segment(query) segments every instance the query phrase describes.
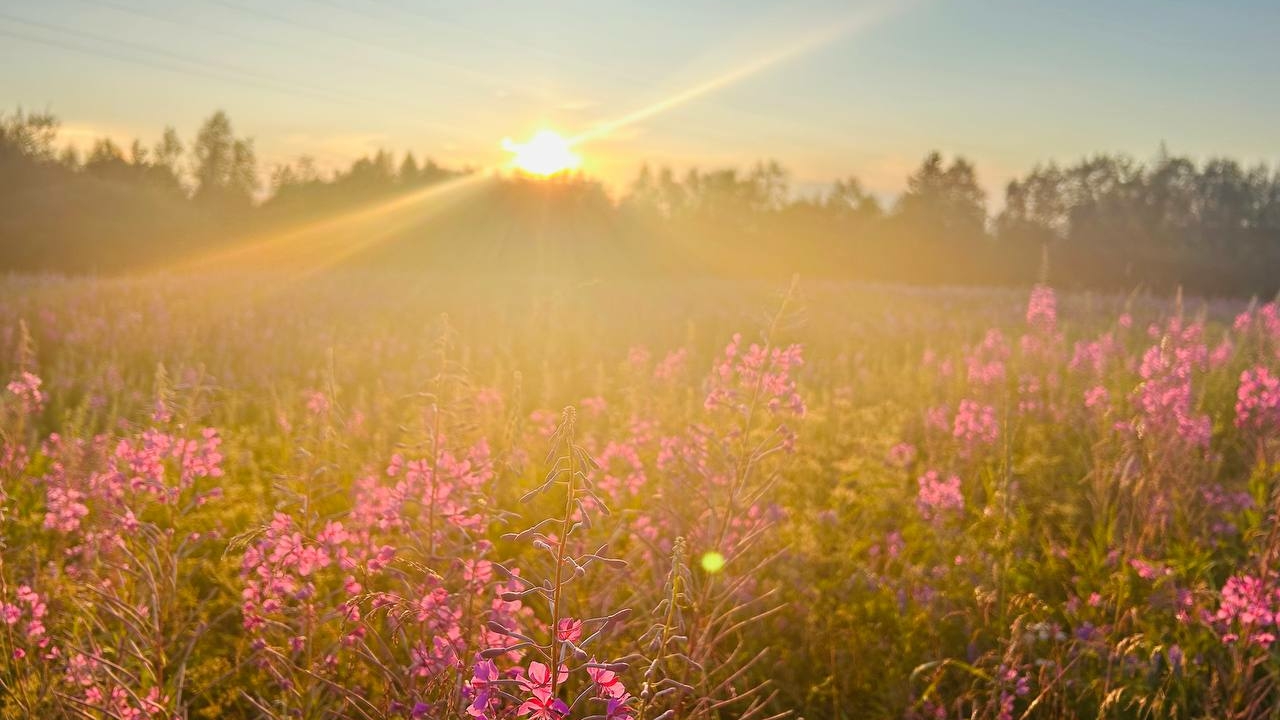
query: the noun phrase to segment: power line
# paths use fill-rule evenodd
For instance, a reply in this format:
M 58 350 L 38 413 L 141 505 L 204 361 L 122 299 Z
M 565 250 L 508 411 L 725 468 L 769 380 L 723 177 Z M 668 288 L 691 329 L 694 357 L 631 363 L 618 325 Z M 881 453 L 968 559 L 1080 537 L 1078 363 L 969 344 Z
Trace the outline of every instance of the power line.
M 95 54 L 160 70 L 203 77 L 315 100 L 322 100 L 348 106 L 375 105 L 391 105 L 418 114 L 425 108 L 405 103 L 398 99 L 385 99 L 336 93 L 325 88 L 294 83 L 231 65 L 198 60 L 162 49 L 102 36 L 75 29 L 32 20 L 0 12 L 0 20 L 17 23 L 46 32 L 60 34 L 104 45 L 114 50 L 104 50 L 85 45 L 47 39 L 15 32 L 8 33 L 20 39 L 91 55 Z M 459 126 L 429 119 L 415 121 L 451 133 L 477 138 L 474 134 L 459 131 Z M 165 59 L 170 62 L 161 62 L 134 54 L 121 54 L 119 49 Z
M 197 73 L 217 79 L 239 82 L 293 95 L 342 103 L 351 103 L 348 98 L 332 94 L 326 90 L 287 83 L 272 77 L 233 66 L 194 59 L 165 50 L 98 35 L 75 29 L 32 20 L 0 12 L 0 19 L 48 32 L 65 35 L 96 43 L 166 59 L 172 62 L 191 67 L 179 68 L 170 65 L 151 63 L 151 67 L 162 67 L 178 72 Z M 81 45 L 78 50 L 82 52 L 89 52 Z M 212 74 L 208 71 L 212 70 L 223 75 Z M 112 55 L 117 59 L 121 59 L 120 55 Z
M 234 78 L 198 68 L 184 68 L 134 56 L 87 46 L 60 39 L 53 39 L 25 33 L 12 29 L 0 28 L 0 34 L 9 37 L 23 41 L 97 57 L 101 57 L 177 74 L 195 76 L 241 85 L 306 97 L 311 96 L 240 78 Z
M 335 31 L 328 27 L 301 22 L 290 16 L 278 14 L 228 0 L 206 0 L 206 2 L 256 16 L 270 21 L 315 33 L 330 35 L 348 42 L 361 45 L 384 52 L 392 53 L 418 61 L 444 68 L 475 79 L 499 84 L 504 80 L 466 66 L 425 57 L 419 54 L 389 45 L 372 42 L 360 36 Z
M 261 46 L 267 46 L 292 53 L 316 54 L 316 47 L 297 44 L 287 44 L 272 40 L 264 39 L 219 28 L 200 27 L 200 33 L 217 35 L 244 43 Z M 77 0 L 82 3 L 106 8 L 122 13 L 182 28 L 188 28 L 189 24 L 180 19 L 155 13 L 113 0 Z M 407 71 L 403 65 L 382 64 L 377 68 L 377 72 L 392 71 L 398 74 L 420 78 L 420 74 Z M 353 58 L 349 55 L 340 55 L 332 53 L 318 53 L 326 59 L 349 65 Z M 250 12 L 257 16 L 271 18 L 275 17 L 254 9 L 223 3 L 216 3 L 223 7 Z

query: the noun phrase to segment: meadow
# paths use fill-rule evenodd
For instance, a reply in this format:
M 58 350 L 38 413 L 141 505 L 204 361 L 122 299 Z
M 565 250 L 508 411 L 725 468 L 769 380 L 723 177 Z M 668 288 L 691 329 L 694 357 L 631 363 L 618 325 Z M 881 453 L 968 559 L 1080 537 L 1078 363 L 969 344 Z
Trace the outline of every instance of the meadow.
M 337 272 L 312 278 L 263 275 L 97 279 L 15 275 L 0 279 L 0 718 L 500 718 L 633 720 L 767 718 L 1279 717 L 1280 697 L 1277 453 L 1280 442 L 1280 308 L 1274 303 L 1026 290 L 929 289 L 801 281 L 793 285 L 689 279 L 658 283 Z

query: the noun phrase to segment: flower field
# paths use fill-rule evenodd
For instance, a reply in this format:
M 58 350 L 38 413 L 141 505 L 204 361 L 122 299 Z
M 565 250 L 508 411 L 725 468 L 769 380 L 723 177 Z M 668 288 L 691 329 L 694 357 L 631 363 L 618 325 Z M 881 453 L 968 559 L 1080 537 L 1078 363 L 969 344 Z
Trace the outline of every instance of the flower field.
M 642 720 L 736 718 L 1276 717 L 1280 699 L 1280 494 L 1280 306 L 1264 303 L 999 290 L 915 289 L 799 283 L 790 289 L 712 281 L 633 285 L 353 276 L 104 280 L 10 277 L 0 283 L 0 718 L 497 718 Z

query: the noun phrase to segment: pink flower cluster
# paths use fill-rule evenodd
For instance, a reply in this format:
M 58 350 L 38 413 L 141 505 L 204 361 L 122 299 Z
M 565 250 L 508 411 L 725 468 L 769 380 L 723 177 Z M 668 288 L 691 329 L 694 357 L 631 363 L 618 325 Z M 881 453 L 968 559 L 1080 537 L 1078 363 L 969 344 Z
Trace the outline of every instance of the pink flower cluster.
M 724 351 L 721 361 L 715 365 L 712 378 L 712 387 L 704 402 L 706 409 L 729 408 L 745 414 L 750 410 L 749 403 L 761 403 L 771 413 L 776 414 L 786 412 L 801 418 L 805 413 L 805 404 L 798 391 L 792 372 L 804 364 L 802 346 L 795 344 L 785 347 L 768 347 L 753 343 L 744 352 L 741 348 L 742 336 L 736 333 Z
M 679 348 L 667 353 L 661 361 L 654 367 L 653 374 L 654 378 L 661 381 L 673 381 L 682 375 L 687 367 L 688 355 L 688 350 L 684 348 Z
M 959 402 L 952 424 L 952 435 L 959 442 L 962 455 L 971 456 L 981 448 L 994 445 L 999 437 L 999 425 L 994 407 L 979 403 L 973 400 L 966 399 Z
M 636 496 L 646 484 L 646 474 L 644 464 L 639 452 L 638 443 L 632 442 L 609 442 L 596 457 L 600 469 L 597 487 L 615 501 L 622 499 L 624 495 L 632 497 Z
M 1235 318 L 1233 326 L 1234 330 L 1240 333 L 1246 333 L 1256 331 L 1265 337 L 1274 340 L 1280 340 L 1280 305 L 1273 301 L 1265 304 L 1255 309 L 1242 312 Z
M 1048 334 L 1055 332 L 1057 327 L 1057 310 L 1056 295 L 1052 289 L 1044 285 L 1037 285 L 1032 288 L 1026 312 L 1026 323 L 1035 330 Z
M 1094 341 L 1078 341 L 1074 346 L 1071 358 L 1067 368 L 1073 372 L 1089 372 L 1096 376 L 1102 376 L 1109 366 L 1114 358 L 1120 354 L 1121 349 L 1112 332 L 1105 332 Z
M 46 394 L 41 391 L 42 379 L 30 372 L 24 371 L 6 385 L 7 391 L 15 397 L 23 414 L 30 415 L 35 415 L 40 413 L 47 398 Z
M 917 449 L 914 445 L 904 442 L 899 442 L 890 448 L 888 455 L 888 462 L 896 467 L 906 468 L 914 462 L 917 456 Z
M 918 491 L 916 505 L 923 519 L 931 521 L 937 520 L 949 513 L 957 513 L 963 510 L 965 505 L 959 477 L 952 475 L 944 480 L 936 470 L 930 470 L 918 478 Z
M 1240 377 L 1235 408 L 1235 424 L 1239 427 L 1247 427 L 1259 430 L 1280 428 L 1280 378 L 1272 374 L 1267 367 L 1259 365 L 1243 371 Z
M 382 479 L 370 476 L 357 482 L 352 495 L 353 506 L 342 522 L 331 520 L 311 531 L 290 515 L 279 512 L 257 541 L 245 550 L 242 562 L 242 613 L 244 627 L 266 647 L 288 646 L 294 662 L 301 662 L 303 648 L 314 648 L 316 666 L 307 672 L 338 674 L 344 663 L 369 654 L 364 639 L 394 634 L 405 652 L 396 662 L 399 671 L 432 687 L 463 668 L 468 646 L 502 647 L 508 636 L 492 631 L 493 624 L 515 629 L 524 625 L 529 610 L 513 595 L 525 587 L 514 579 L 499 582 L 494 564 L 485 557 L 493 545 L 483 538 L 489 520 L 484 492 L 494 474 L 488 443 L 481 439 L 459 455 L 443 447 L 431 458 L 415 459 L 393 456 Z M 279 667 L 281 655 L 267 652 L 260 662 L 287 683 L 288 667 Z M 419 576 L 404 569 L 418 566 L 420 556 L 430 557 L 435 571 Z M 472 688 L 482 690 L 486 679 L 482 666 Z M 431 706 L 420 703 L 423 717 L 430 715 Z M 484 707 L 490 696 L 483 695 L 477 709 Z M 316 632 L 316 627 L 329 627 L 331 632 Z M 404 564 L 391 565 L 400 556 Z M 409 544 L 400 549 L 390 543 Z
M 968 354 L 966 359 L 967 379 L 970 384 L 979 387 L 989 387 L 1002 382 L 1006 376 L 1006 364 L 1010 355 L 1010 350 L 1002 332 L 997 327 L 988 330 L 982 342 Z
M 92 443 L 77 441 L 68 443 L 55 433 L 44 445 L 45 454 L 51 458 L 49 469 L 42 479 L 45 489 L 44 527 L 64 534 L 81 533 L 82 544 L 72 548 L 72 555 L 91 549 L 104 553 L 121 545 L 121 534 L 135 529 L 148 503 L 199 506 L 221 495 L 219 487 L 196 487 L 200 480 L 222 477 L 221 439 L 215 429 L 207 428 L 198 439 L 190 439 L 150 429 L 132 437 L 121 438 L 108 453 L 108 437 L 98 435 Z M 90 526 L 85 526 L 93 507 L 98 519 Z
M 1208 447 L 1212 429 L 1210 418 L 1206 414 L 1195 413 L 1195 395 L 1193 389 L 1193 373 L 1206 366 L 1208 352 L 1201 339 L 1203 327 L 1197 323 L 1182 328 L 1180 321 L 1175 318 L 1158 344 L 1151 346 L 1144 354 L 1138 371 L 1142 381 L 1135 394 L 1135 403 L 1147 431 L 1179 438 L 1192 447 Z
M 221 439 L 215 429 L 207 428 L 202 431 L 201 439 L 187 439 L 154 430 L 146 430 L 137 438 L 120 440 L 114 452 L 117 475 L 111 480 L 125 483 L 133 492 L 146 492 L 154 495 L 159 502 L 166 503 L 175 501 L 182 491 L 190 488 L 198 479 L 222 477 L 221 464 L 223 457 L 220 450 Z M 168 462 L 172 460 L 177 472 L 176 479 L 169 475 Z
M 311 390 L 306 393 L 306 407 L 309 413 L 315 416 L 322 416 L 327 415 L 331 407 L 330 399 L 324 393 L 317 390 Z
M 101 716 L 123 720 L 145 720 L 149 718 L 161 719 L 175 717 L 179 715 L 171 706 L 171 699 L 161 691 L 160 687 L 154 686 L 144 692 L 121 684 L 115 670 L 115 664 L 105 661 L 94 655 L 76 653 L 71 655 L 65 667 L 64 679 L 67 684 L 76 689 L 83 712 L 90 709 L 100 711 Z
M 47 613 L 47 605 L 40 595 L 26 585 L 20 585 L 16 591 L 14 600 L 0 603 L 0 619 L 10 630 L 9 636 L 22 642 L 14 645 L 11 650 L 14 661 L 26 659 L 28 649 L 39 650 L 47 657 L 50 653 L 50 642 L 44 623 L 44 619 Z
M 1084 407 L 1091 409 L 1105 409 L 1109 402 L 1110 398 L 1109 392 L 1105 386 L 1098 385 L 1088 389 L 1084 393 Z
M 1243 641 L 1267 649 L 1276 641 L 1277 621 L 1280 616 L 1280 587 L 1267 579 L 1245 574 L 1229 577 L 1222 589 L 1219 607 L 1212 619 L 1221 632 L 1221 638 L 1224 643 Z
M 1052 289 L 1043 285 L 1037 285 L 1032 290 L 1027 306 L 1026 320 L 1030 330 L 1021 336 L 1019 346 L 1024 359 L 1037 359 L 1046 363 L 1055 364 L 1059 362 L 1063 340 L 1062 334 L 1058 331 L 1056 295 Z
M 271 617 L 298 603 L 306 604 L 316 596 L 315 573 L 332 565 L 345 574 L 344 585 L 349 592 L 358 593 L 361 588 L 352 573 L 356 566 L 356 560 L 347 546 L 350 536 L 340 523 L 331 521 L 313 538 L 306 538 L 289 515 L 277 512 L 259 540 L 245 550 L 242 562 L 245 584 L 242 594 L 243 626 L 251 632 L 262 632 Z M 358 620 L 358 608 L 352 605 L 341 613 L 351 620 Z M 378 557 L 384 565 L 391 558 L 389 550 Z

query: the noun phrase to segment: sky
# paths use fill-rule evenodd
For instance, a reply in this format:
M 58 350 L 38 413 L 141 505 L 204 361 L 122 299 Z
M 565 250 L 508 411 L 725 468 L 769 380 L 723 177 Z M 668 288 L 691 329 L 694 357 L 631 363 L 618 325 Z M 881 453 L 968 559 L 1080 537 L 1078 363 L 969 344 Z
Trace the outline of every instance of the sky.
M 494 168 L 508 161 L 502 138 L 525 139 L 542 127 L 586 139 L 577 146 L 585 171 L 620 191 L 643 165 L 744 167 L 763 159 L 778 159 L 802 190 L 854 174 L 881 196 L 899 193 L 907 176 L 929 150 L 968 157 L 995 201 L 1010 178 L 1051 159 L 1066 163 L 1095 152 L 1122 152 L 1149 159 L 1161 147 L 1200 159 L 1224 154 L 1249 162 L 1280 163 L 1280 4 L 1271 0 L 912 0 L 832 1 L 694 0 L 503 2 L 416 0 L 7 0 L 0 4 L 0 110 L 50 110 L 63 121 L 62 139 L 86 149 L 96 136 L 151 143 L 170 125 L 188 141 L 214 109 L 228 112 L 238 135 L 251 137 L 263 168 L 308 155 L 330 170 L 381 148 L 431 157 L 444 164 Z

